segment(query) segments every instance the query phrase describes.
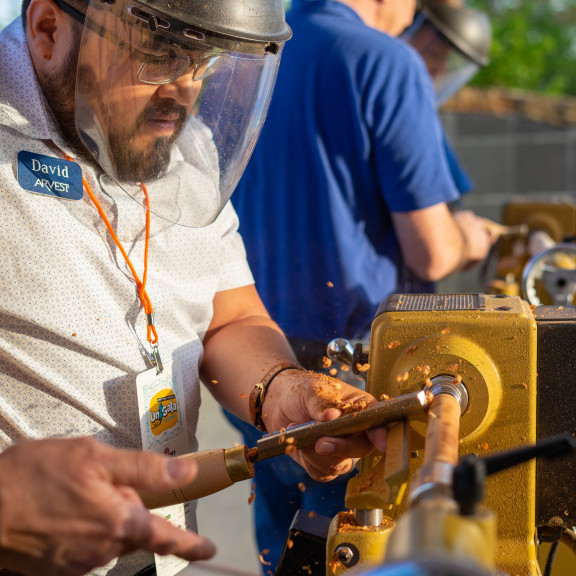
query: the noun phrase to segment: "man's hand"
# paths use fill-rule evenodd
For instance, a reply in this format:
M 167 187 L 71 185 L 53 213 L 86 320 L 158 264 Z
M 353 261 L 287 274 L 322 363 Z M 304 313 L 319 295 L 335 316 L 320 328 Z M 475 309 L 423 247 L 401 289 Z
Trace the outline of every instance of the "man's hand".
M 329 376 L 311 371 L 287 370 L 282 372 L 273 380 L 268 389 L 263 406 L 263 417 L 267 430 L 276 431 L 310 421 L 326 421 L 335 419 L 343 414 L 361 410 L 376 401 L 371 395 Z M 316 441 L 315 447 L 301 450 L 290 455 L 304 467 L 312 478 L 319 481 L 329 481 L 340 475 L 350 472 L 354 464 L 353 459 L 366 456 L 375 448 L 382 452 L 386 451 L 386 428 L 378 428 L 367 432 L 352 435 L 345 438 L 321 438 Z
M 461 268 L 465 270 L 474 266 L 486 258 L 492 245 L 497 240 L 497 235 L 493 234 L 483 219 L 476 216 L 473 212 L 466 210 L 454 212 L 453 215 L 454 219 L 462 235 L 464 246 Z
M 285 362 L 298 363 L 286 338 L 276 323 L 272 321 L 261 301 L 254 286 L 247 286 L 217 293 L 214 302 L 214 317 L 204 339 L 203 381 L 217 400 L 230 411 L 249 422 L 248 399 L 255 386 L 271 368 Z M 297 370 L 284 370 L 273 379 L 266 393 L 262 413 L 265 426 L 270 432 L 311 421 L 327 421 L 338 417 L 345 412 L 352 412 L 375 401 L 372 396 L 338 380 L 319 373 Z M 384 453 L 386 444 L 386 428 L 380 428 L 345 438 L 319 438 L 314 448 L 303 449 L 292 455 L 315 480 L 326 481 L 351 471 L 353 459 L 365 456 L 375 447 Z
M 70 576 L 81 575 L 119 556 L 138 550 L 144 550 L 164 555 L 173 554 L 190 561 L 210 558 L 216 551 L 211 542 L 194 533 L 177 528 L 162 518 L 146 510 L 135 489 L 168 489 L 184 485 L 196 476 L 195 464 L 146 452 L 114 449 L 87 438 L 75 439 L 53 439 L 21 442 L 0 453 L 0 566 L 28 576 Z

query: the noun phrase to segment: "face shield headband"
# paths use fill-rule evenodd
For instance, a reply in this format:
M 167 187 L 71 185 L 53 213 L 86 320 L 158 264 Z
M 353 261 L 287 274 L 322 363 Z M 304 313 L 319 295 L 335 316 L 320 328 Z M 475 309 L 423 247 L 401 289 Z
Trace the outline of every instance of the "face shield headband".
M 470 81 L 479 70 L 479 66 L 460 51 L 446 38 L 423 13 L 419 13 L 410 27 L 400 37 L 418 51 L 426 65 L 434 85 L 437 105 L 440 106 L 453 95 L 463 86 Z
M 79 55 L 75 107 L 76 128 L 84 145 L 113 182 L 104 189 L 112 194 L 116 184 L 145 208 L 147 204 L 141 186 L 145 182 L 150 198 L 150 211 L 165 220 L 188 227 L 203 227 L 213 222 L 229 199 L 245 168 L 265 119 L 280 60 L 281 44 L 238 39 L 191 28 L 132 0 L 92 0 L 87 11 Z

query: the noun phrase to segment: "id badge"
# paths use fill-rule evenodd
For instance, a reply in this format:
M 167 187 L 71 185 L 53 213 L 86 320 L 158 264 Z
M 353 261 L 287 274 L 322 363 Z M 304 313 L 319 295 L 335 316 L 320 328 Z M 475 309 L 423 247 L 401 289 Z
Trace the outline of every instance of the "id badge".
M 179 362 L 176 360 L 165 363 L 161 374 L 156 374 L 156 368 L 151 369 L 137 375 L 136 382 L 142 441 L 142 446 L 144 450 L 171 456 L 179 456 L 189 452 L 184 392 Z M 165 518 L 178 527 L 186 529 L 186 514 L 193 512 L 190 502 L 156 509 L 151 512 Z M 162 556 L 155 554 L 157 576 L 174 576 L 190 563 L 175 556 Z

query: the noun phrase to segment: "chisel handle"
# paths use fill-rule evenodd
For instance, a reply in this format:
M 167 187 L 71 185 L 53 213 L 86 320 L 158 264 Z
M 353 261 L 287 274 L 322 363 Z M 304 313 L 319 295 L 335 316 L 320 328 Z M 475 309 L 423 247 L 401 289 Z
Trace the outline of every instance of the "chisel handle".
M 198 466 L 198 472 L 196 478 L 190 483 L 180 488 L 161 491 L 138 491 L 145 506 L 149 509 L 153 509 L 198 499 L 220 491 L 239 481 L 254 477 L 254 465 L 248 458 L 248 446 L 240 446 L 229 449 L 215 449 L 183 455 L 177 458 L 188 460 L 194 460 Z
M 496 222 L 486 218 L 479 218 L 484 226 L 494 237 L 498 238 L 502 236 L 527 236 L 529 232 L 529 228 L 527 224 L 522 224 L 507 226 Z

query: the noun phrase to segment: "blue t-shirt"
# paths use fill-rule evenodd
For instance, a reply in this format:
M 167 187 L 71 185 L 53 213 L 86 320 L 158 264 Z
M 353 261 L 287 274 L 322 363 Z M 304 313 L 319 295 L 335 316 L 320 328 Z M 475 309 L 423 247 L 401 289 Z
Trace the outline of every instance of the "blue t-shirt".
M 444 145 L 445 153 L 451 175 L 458 192 L 462 195 L 469 193 L 474 189 L 474 184 L 469 175 L 460 162 L 446 136 L 444 139 Z
M 427 291 L 425 283 L 412 284 L 414 277 L 406 272 L 389 212 L 412 211 L 459 198 L 448 171 L 432 85 L 423 63 L 415 51 L 403 43 L 365 25 L 350 7 L 332 0 L 311 2 L 295 0 L 287 18 L 295 36 L 285 46 L 271 106 L 258 144 L 233 198 L 257 287 L 269 312 L 290 337 L 323 340 L 335 337 L 365 338 L 380 301 L 392 292 Z

